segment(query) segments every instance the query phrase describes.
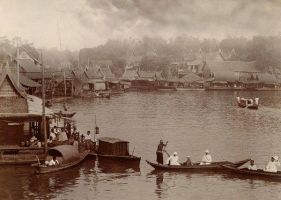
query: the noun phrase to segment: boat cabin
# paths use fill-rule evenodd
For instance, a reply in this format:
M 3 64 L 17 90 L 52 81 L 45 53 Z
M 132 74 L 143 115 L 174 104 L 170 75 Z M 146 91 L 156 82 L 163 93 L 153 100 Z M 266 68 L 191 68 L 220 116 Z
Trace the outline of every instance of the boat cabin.
M 76 148 L 72 145 L 60 145 L 55 147 L 54 147 L 48 150 L 48 155 L 46 159 L 48 161 L 50 160 L 55 156 L 59 163 L 60 164 L 65 164 L 74 162 L 80 159 L 80 155 L 78 149 Z
M 105 155 L 126 156 L 130 155 L 129 154 L 129 142 L 127 141 L 121 140 L 117 138 L 105 137 L 101 137 L 103 138 L 99 138 L 98 143 L 99 141 L 98 154 Z

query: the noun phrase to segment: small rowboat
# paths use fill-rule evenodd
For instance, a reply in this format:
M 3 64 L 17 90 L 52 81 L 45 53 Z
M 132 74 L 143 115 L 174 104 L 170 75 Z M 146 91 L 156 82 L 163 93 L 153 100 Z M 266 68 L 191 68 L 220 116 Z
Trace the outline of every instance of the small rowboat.
M 238 106 L 242 108 L 254 109 L 258 109 L 259 105 L 259 98 L 251 99 L 247 99 L 238 97 L 236 98 Z
M 212 164 L 208 165 L 200 165 L 200 163 L 192 163 L 194 164 L 189 166 L 181 165 L 177 165 L 179 166 L 173 165 L 166 165 L 153 163 L 149 161 L 146 160 L 147 163 L 152 166 L 155 170 L 168 171 L 190 171 L 198 170 L 202 171 L 207 170 L 220 170 L 225 169 L 221 166 L 224 165 L 228 165 L 236 167 L 239 167 L 248 162 L 251 159 L 247 159 L 236 162 L 223 161 L 221 162 L 213 162 Z
M 77 113 L 75 112 L 66 112 L 58 111 L 60 112 L 56 112 L 55 115 L 57 115 L 61 117 L 71 118 Z
M 281 173 L 279 170 L 277 173 L 271 172 L 267 172 L 260 169 L 256 170 L 250 170 L 246 168 L 242 168 L 240 169 L 236 167 L 227 165 L 225 165 L 221 166 L 228 170 L 236 174 L 240 174 L 241 175 L 254 177 L 261 178 L 276 178 L 281 179 Z
M 84 151 L 80 153 L 77 148 L 71 145 L 61 145 L 52 148 L 48 150 L 48 156 L 56 156 L 58 161 L 59 161 L 59 165 L 55 166 L 47 166 L 44 164 L 31 165 L 34 167 L 37 174 L 43 174 L 55 172 L 59 171 L 76 166 L 84 160 L 87 156 L 89 152 L 88 150 Z

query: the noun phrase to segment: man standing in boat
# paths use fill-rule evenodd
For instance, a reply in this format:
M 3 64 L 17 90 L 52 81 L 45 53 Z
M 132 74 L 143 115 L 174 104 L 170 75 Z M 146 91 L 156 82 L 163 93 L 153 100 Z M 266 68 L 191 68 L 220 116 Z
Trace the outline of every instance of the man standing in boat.
M 162 139 L 161 139 L 159 144 L 158 145 L 156 153 L 157 159 L 157 163 L 159 164 L 163 164 L 163 151 L 165 151 L 165 147 L 167 146 L 168 142 L 167 140 L 166 144 L 164 144 Z

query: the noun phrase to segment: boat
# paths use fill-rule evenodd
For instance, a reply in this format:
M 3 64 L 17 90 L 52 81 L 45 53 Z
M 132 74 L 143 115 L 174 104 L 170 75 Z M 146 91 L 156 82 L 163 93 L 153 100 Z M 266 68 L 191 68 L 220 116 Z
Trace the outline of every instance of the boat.
M 259 98 L 257 98 L 251 99 L 253 98 L 248 99 L 241 97 L 243 98 L 237 97 L 236 96 L 237 103 L 239 107 L 243 108 L 254 109 L 258 109 L 259 105 Z
M 223 165 L 222 167 L 236 174 L 240 174 L 241 175 L 254 177 L 261 178 L 277 178 L 281 180 L 281 171 L 276 172 L 278 173 L 271 172 L 267 172 L 261 169 L 255 170 L 250 170 L 246 168 L 240 168 L 233 166 L 227 165 Z
M 56 156 L 60 164 L 57 166 L 46 166 L 44 162 L 43 164 L 39 163 L 32 165 L 34 167 L 37 174 L 43 174 L 55 172 L 70 168 L 76 166 L 84 160 L 87 156 L 90 150 L 86 150 L 82 152 L 79 152 L 77 148 L 72 145 L 61 145 L 49 149 L 47 153 L 47 159 L 52 158 L 50 157 Z
M 60 112 L 55 112 L 55 115 L 62 117 L 71 118 L 77 113 L 75 112 L 66 112 L 58 111 Z
M 97 152 L 97 156 L 99 160 L 105 160 L 105 159 L 109 160 L 113 160 L 117 162 L 130 163 L 138 164 L 139 165 L 141 158 L 133 155 L 129 153 L 129 142 L 124 140 L 121 140 L 117 138 L 105 137 L 103 137 L 98 139 L 98 143 L 99 143 Z
M 153 163 L 147 160 L 146 161 L 148 164 L 152 166 L 155 170 L 168 171 L 186 171 L 186 172 L 190 171 L 194 171 L 198 170 L 202 171 L 206 170 L 220 170 L 225 169 L 221 166 L 224 165 L 228 165 L 236 167 L 239 167 L 248 162 L 251 159 L 246 159 L 236 162 L 223 161 L 219 162 L 213 162 L 212 164 L 206 165 L 200 165 L 200 163 L 193 163 L 193 164 L 189 166 L 183 165 L 177 165 L 179 166 L 173 165 L 159 164 Z

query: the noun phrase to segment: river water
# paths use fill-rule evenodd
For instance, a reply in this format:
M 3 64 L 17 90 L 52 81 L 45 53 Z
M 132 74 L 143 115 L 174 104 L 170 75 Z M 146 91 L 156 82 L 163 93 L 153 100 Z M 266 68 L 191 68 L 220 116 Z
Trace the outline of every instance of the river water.
M 223 91 L 178 91 L 176 92 L 130 92 L 107 99 L 74 99 L 67 102 L 73 111 L 77 112 L 75 117 L 78 129 L 82 132 L 89 130 L 94 130 L 94 116 L 96 115 L 100 133 L 97 137 L 109 136 L 116 137 L 130 141 L 130 151 L 142 158 L 140 170 L 123 169 L 119 166 L 109 165 L 102 165 L 90 159 L 84 162 L 79 166 L 59 173 L 44 175 L 35 175 L 31 167 L 7 166 L 0 166 L 0 199 L 98 199 L 102 200 L 111 199 L 206 199 L 210 200 L 223 199 L 238 199 L 242 200 L 255 199 L 281 199 L 281 182 L 258 179 L 243 178 L 227 174 L 195 173 L 156 173 L 146 164 L 145 160 L 155 161 L 155 151 L 158 143 L 161 138 L 165 141 L 169 141 L 167 151 L 171 153 L 177 151 L 182 162 L 188 154 L 194 162 L 200 160 L 205 150 L 209 149 L 214 161 L 226 160 L 235 161 L 247 158 L 254 158 L 259 168 L 263 168 L 272 155 L 281 155 L 281 147 L 280 143 L 281 133 L 281 92 L 245 92 Z M 236 95 L 247 97 L 260 97 L 260 110 L 250 110 L 237 107 L 235 100 Z

